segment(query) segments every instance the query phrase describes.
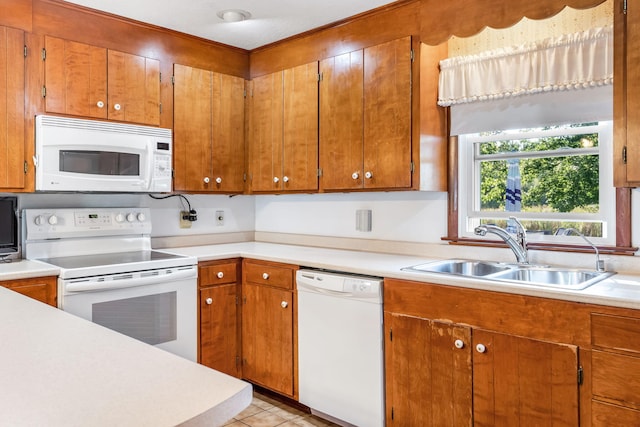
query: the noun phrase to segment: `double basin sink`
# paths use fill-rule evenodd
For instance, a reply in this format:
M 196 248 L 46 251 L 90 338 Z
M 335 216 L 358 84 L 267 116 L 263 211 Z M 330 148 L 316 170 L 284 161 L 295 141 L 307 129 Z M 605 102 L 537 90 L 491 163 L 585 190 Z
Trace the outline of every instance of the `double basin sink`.
M 402 271 L 429 273 L 438 273 L 476 278 L 494 281 L 575 290 L 581 290 L 611 276 L 614 272 L 597 271 L 557 268 L 524 264 L 509 264 L 493 262 L 471 260 L 451 259 L 450 260 L 436 261 L 403 268 Z

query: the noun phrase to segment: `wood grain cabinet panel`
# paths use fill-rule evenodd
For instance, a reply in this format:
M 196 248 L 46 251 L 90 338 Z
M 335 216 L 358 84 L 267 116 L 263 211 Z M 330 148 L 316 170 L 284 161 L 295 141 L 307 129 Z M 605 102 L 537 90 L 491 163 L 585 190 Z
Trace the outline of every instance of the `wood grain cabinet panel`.
M 25 89 L 25 58 L 24 54 L 25 38 L 23 31 L 5 27 L 0 27 L 0 79 L 0 120 L 2 124 L 0 128 L 0 189 L 21 189 L 25 187 Z
M 245 148 L 244 137 L 245 105 L 244 96 L 245 82 L 242 78 L 177 64 L 174 64 L 174 166 L 175 172 L 174 189 L 183 191 L 231 193 L 241 193 L 244 188 L 244 157 Z
M 318 187 L 318 62 L 316 61 L 256 78 L 251 81 L 251 137 L 249 142 L 250 158 L 250 191 L 255 192 L 267 192 L 276 193 L 285 192 L 316 191 Z
M 242 364 L 243 378 L 267 388 L 290 397 L 296 397 L 295 315 L 294 293 L 290 287 L 290 282 L 277 284 L 277 275 L 272 276 L 267 284 L 255 283 L 260 281 L 250 280 L 249 276 L 253 277 L 250 266 L 259 267 L 263 262 L 243 260 L 242 306 Z M 288 277 L 293 277 L 295 266 L 281 265 L 281 269 L 288 270 Z M 266 269 L 277 267 L 276 263 L 263 263 Z
M 43 277 L 4 281 L 0 281 L 0 285 L 19 293 L 55 307 L 57 307 L 57 277 L 53 276 L 49 276 Z
M 241 377 L 240 350 L 240 314 L 238 309 L 239 305 L 240 285 L 237 281 L 239 277 L 240 260 L 212 261 L 200 263 L 198 272 L 199 292 L 198 296 L 199 304 L 198 312 L 199 320 L 199 362 L 204 365 L 236 377 Z
M 323 60 L 320 64 L 321 77 L 320 88 L 320 165 L 322 170 L 321 189 L 327 191 L 368 189 L 409 189 L 412 185 L 412 125 L 412 47 L 411 36 Z
M 154 125 L 160 125 L 160 64 L 158 60 L 143 57 L 49 36 L 45 36 L 45 53 L 43 57 L 45 64 L 45 108 L 47 112 Z

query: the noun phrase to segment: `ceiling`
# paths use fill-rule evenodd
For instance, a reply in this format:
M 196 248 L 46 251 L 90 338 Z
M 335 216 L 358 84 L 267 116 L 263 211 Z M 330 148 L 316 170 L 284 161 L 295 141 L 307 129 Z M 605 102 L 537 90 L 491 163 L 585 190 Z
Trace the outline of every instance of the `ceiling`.
M 373 9 L 394 2 L 394 0 L 244 0 L 113 0 L 66 0 L 66 1 L 99 10 L 193 35 L 206 39 L 249 50 Z M 217 12 L 229 9 L 237 9 L 248 11 L 251 15 L 250 19 L 240 22 L 225 22 L 217 16 Z

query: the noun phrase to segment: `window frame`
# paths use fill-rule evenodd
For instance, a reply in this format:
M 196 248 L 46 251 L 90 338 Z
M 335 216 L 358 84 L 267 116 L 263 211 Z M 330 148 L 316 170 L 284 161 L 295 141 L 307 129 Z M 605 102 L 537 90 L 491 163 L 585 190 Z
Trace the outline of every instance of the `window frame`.
M 568 127 L 557 127 L 546 130 L 533 130 L 525 132 L 520 130 L 505 131 L 495 135 L 461 135 L 459 139 L 460 145 L 459 160 L 465 167 L 459 168 L 459 179 L 461 190 L 459 227 L 458 234 L 463 237 L 470 238 L 474 237 L 473 230 L 484 217 L 505 219 L 513 215 L 522 221 L 543 219 L 554 221 L 603 221 L 603 230 L 605 237 L 589 237 L 597 245 L 614 245 L 616 220 L 615 205 L 615 190 L 613 186 L 612 159 L 612 149 L 613 125 L 611 121 L 603 121 L 595 125 Z M 599 155 L 599 212 L 576 214 L 496 211 L 489 212 L 480 210 L 480 165 L 483 160 L 506 160 L 510 158 L 538 158 L 563 157 L 569 155 L 594 155 Z M 538 152 L 525 152 L 478 155 L 478 143 L 493 141 L 527 139 L 586 134 L 598 133 L 598 147 L 548 151 L 546 156 Z M 572 243 L 577 241 L 578 236 L 544 236 L 535 234 L 528 240 L 549 243 Z

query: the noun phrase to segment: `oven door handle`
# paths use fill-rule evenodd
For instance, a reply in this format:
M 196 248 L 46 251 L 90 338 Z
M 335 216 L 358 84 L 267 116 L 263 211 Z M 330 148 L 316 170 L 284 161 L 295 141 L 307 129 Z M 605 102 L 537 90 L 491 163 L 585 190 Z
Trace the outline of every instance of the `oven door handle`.
M 158 274 L 138 273 L 134 276 L 126 273 L 118 275 L 109 276 L 106 280 L 103 278 L 73 279 L 63 285 L 65 293 L 94 291 L 127 288 L 155 284 L 197 277 L 197 271 L 195 267 L 186 267 L 182 268 L 172 268 L 158 271 Z

